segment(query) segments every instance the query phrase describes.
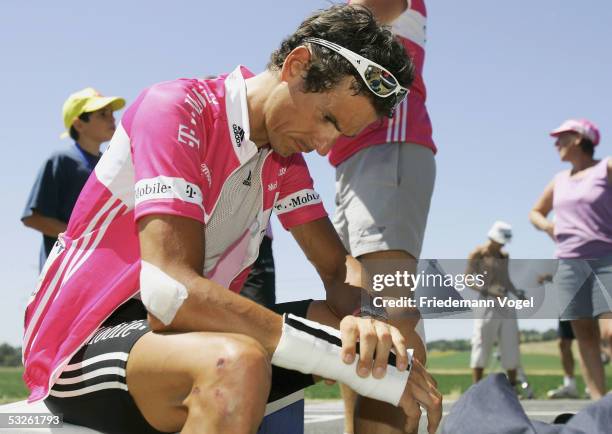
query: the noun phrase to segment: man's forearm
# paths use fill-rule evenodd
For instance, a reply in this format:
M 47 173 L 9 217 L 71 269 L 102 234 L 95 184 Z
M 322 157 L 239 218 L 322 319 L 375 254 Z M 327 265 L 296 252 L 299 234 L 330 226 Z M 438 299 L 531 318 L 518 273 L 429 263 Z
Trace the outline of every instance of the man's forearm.
M 274 312 L 259 305 L 246 298 L 234 293 L 210 280 L 203 277 L 195 277 L 187 286 L 188 295 L 172 321 L 168 326 L 164 326 L 158 319 L 149 315 L 149 322 L 154 331 L 195 332 L 217 332 L 243 334 L 255 339 L 272 355 L 278 343 L 282 330 L 282 317 Z
M 56 238 L 59 234 L 65 231 L 67 227 L 67 224 L 55 218 L 49 217 L 44 216 L 35 212 L 30 216 L 22 219 L 23 224 L 26 226 L 36 230 L 48 236 Z
M 334 282 L 325 285 L 326 291 L 326 303 L 329 309 L 340 319 L 355 312 L 361 305 L 361 289 L 347 284 L 343 282 Z

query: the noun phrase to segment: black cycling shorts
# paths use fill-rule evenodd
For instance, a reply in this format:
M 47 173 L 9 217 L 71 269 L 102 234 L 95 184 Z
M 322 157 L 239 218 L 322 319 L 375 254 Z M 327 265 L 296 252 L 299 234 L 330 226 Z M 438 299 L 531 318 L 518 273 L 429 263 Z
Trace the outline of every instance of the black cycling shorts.
M 129 354 L 137 340 L 150 330 L 146 317 L 147 313 L 142 303 L 138 300 L 131 299 L 120 307 L 109 317 L 95 334 L 73 357 L 51 389 L 50 394 L 44 403 L 53 414 L 63 414 L 63 420 L 68 423 L 84 426 L 105 433 L 137 433 L 141 434 L 160 433 L 145 420 L 128 391 L 126 379 L 126 367 Z M 272 366 L 272 385 L 268 402 L 275 401 L 313 384 L 313 376 Z M 308 307 L 312 299 L 276 305 L 273 309 L 278 313 L 292 313 L 305 318 Z

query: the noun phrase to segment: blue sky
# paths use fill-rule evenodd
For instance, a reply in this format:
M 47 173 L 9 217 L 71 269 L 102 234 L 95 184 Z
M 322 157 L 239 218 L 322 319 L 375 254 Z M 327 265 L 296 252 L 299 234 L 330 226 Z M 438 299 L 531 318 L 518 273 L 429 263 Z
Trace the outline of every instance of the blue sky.
M 612 56 L 610 52 L 612 3 L 604 0 L 577 2 L 550 0 L 505 2 L 468 0 L 459 2 L 430 1 L 425 79 L 429 92 L 428 103 L 439 151 L 437 158 L 438 173 L 423 252 L 424 258 L 462 258 L 484 239 L 489 226 L 499 218 L 514 225 L 515 239 L 508 249 L 513 258 L 550 258 L 553 246 L 546 236 L 533 230 L 526 218 L 528 211 L 552 175 L 565 167 L 559 162 L 547 132 L 568 117 L 587 117 L 599 125 L 603 137 L 596 156 L 611 155 Z M 106 94 L 124 96 L 129 102 L 144 88 L 157 81 L 231 71 L 239 62 L 258 72 L 264 69 L 269 55 L 283 37 L 291 33 L 307 14 L 330 3 L 319 0 L 279 1 L 227 1 L 213 7 L 205 1 L 164 1 L 46 2 L 35 0 L 27 2 L 3 2 L 0 8 L 0 45 L 2 53 L 0 127 L 2 192 L 5 210 L 0 216 L 4 246 L 1 263 L 0 340 L 16 344 L 20 341 L 23 308 L 36 280 L 40 235 L 23 227 L 19 219 L 36 172 L 50 151 L 69 145 L 57 138 L 62 130 L 61 105 L 70 92 L 91 85 Z M 280 301 L 323 296 L 318 278 L 289 235 L 274 220 L 278 294 Z M 316 155 L 307 158 L 314 180 L 329 212 L 333 212 L 334 174 L 326 160 Z M 470 321 L 431 321 L 426 327 L 430 338 L 469 337 Z M 521 327 L 554 327 L 554 321 L 522 321 Z

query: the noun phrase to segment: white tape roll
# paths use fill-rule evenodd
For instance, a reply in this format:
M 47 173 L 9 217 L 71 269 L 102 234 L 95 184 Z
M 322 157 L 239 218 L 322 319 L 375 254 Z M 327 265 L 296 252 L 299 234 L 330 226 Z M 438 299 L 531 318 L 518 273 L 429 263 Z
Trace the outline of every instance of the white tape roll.
M 341 343 L 339 330 L 289 314 L 285 315 L 282 336 L 272 358 L 272 364 L 280 367 L 339 381 L 347 385 L 361 395 L 397 406 L 404 391 L 409 376 L 412 363 L 412 350 L 409 350 L 409 368 L 405 371 L 398 371 L 395 366 L 389 365 L 385 377 L 377 379 L 370 375 L 366 378 L 359 377 L 356 373 L 358 358 L 351 364 L 344 363 L 341 358 Z

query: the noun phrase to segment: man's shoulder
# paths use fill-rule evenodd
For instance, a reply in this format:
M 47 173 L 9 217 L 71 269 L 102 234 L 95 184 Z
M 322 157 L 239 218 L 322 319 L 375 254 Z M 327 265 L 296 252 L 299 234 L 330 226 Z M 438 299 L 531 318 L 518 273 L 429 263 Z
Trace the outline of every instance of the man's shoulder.
M 198 79 L 181 78 L 173 80 L 165 81 L 156 83 L 143 90 L 140 99 L 143 101 L 159 103 L 169 103 L 178 102 L 183 103 L 186 95 L 193 87 L 197 86 Z M 137 101 L 136 104 L 137 106 L 140 101 Z
M 484 245 L 479 245 L 473 250 L 472 250 L 468 256 L 468 259 L 480 259 L 484 257 L 485 255 L 486 250 Z
M 202 116 L 207 120 L 213 120 L 219 112 L 219 102 L 224 96 L 221 86 L 213 86 L 206 80 L 195 78 L 179 78 L 179 79 L 155 83 L 141 92 L 139 96 L 126 113 L 123 118 L 130 118 L 138 112 L 142 113 L 141 109 L 145 108 L 147 113 L 167 114 L 174 113 L 177 109 L 192 116 Z
M 57 150 L 52 151 L 45 161 L 47 163 L 51 163 L 55 165 L 60 164 L 64 164 L 67 162 L 72 162 L 80 160 L 75 146 L 71 145 L 56 149 Z

